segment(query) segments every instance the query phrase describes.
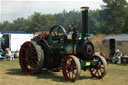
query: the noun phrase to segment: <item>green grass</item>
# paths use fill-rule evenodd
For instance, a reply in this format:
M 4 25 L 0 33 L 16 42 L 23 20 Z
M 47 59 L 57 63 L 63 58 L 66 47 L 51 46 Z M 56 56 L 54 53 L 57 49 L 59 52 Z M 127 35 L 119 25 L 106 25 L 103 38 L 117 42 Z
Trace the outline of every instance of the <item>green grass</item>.
M 59 72 L 43 71 L 39 74 L 33 75 L 27 75 L 22 72 L 20 68 L 18 59 L 17 59 L 13 61 L 0 61 L 0 85 L 128 85 L 128 65 L 120 65 L 112 64 L 108 64 L 107 72 L 106 76 L 102 79 L 99 79 L 101 80 L 91 78 L 89 73 L 90 72 L 86 71 L 87 72 L 81 71 L 81 74 L 79 78 L 79 79 L 74 82 L 69 82 L 65 80 L 64 79 L 61 71 Z

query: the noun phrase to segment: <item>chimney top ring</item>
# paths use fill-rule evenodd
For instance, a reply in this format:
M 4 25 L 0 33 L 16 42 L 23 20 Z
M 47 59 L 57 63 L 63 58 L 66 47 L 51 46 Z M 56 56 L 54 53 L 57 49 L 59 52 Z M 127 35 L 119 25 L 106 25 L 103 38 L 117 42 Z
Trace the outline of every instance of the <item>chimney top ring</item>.
M 88 11 L 89 7 L 81 7 L 81 10 L 84 11 Z

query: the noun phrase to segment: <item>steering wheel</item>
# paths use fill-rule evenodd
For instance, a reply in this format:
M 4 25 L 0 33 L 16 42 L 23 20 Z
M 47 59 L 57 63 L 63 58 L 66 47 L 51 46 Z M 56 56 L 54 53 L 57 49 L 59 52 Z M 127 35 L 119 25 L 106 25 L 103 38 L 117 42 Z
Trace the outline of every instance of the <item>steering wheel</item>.
M 62 25 L 56 25 L 54 26 L 50 29 L 50 33 L 48 34 L 52 35 L 52 38 L 55 39 L 59 39 L 65 36 L 66 34 L 67 36 L 67 33 L 65 29 Z

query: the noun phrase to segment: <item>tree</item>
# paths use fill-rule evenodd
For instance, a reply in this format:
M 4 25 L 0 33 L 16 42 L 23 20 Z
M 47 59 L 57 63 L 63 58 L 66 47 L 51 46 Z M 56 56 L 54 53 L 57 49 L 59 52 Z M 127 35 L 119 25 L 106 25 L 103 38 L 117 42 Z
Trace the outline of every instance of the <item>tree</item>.
M 105 4 L 104 6 L 103 4 L 103 10 L 105 13 L 105 15 L 103 25 L 104 23 L 103 28 L 104 28 L 103 32 L 108 33 L 119 33 L 123 32 L 123 30 L 127 29 L 125 27 L 126 23 L 128 26 L 126 19 L 127 19 L 127 15 L 128 11 L 126 11 L 128 8 L 128 2 L 127 4 L 126 0 L 103 0 Z
M 7 21 L 6 21 L 2 23 L 0 23 L 0 31 L 25 31 L 30 33 L 46 31 L 49 31 L 51 27 L 52 27 L 57 24 L 59 25 L 63 25 L 65 28 L 67 30 L 71 24 L 75 25 L 75 26 L 81 33 L 82 25 L 82 20 L 81 15 L 82 15 L 80 11 L 77 11 L 73 10 L 68 12 L 64 10 L 62 13 L 54 14 L 55 15 L 49 14 L 42 14 L 38 12 L 36 12 L 30 16 L 26 19 L 22 18 L 19 18 L 13 21 L 13 23 L 11 23 Z M 102 32 L 101 29 L 101 19 L 100 15 L 103 14 L 100 10 L 91 10 L 90 12 L 89 10 L 88 26 L 89 32 L 93 33 L 97 33 Z
M 101 19 L 101 15 L 100 17 L 101 11 L 99 10 L 91 10 L 89 11 L 88 20 L 88 29 L 90 33 L 92 33 L 96 34 L 97 33 L 101 33 L 102 32 L 101 29 L 101 23 L 102 25 Z
M 13 21 L 13 26 L 12 31 L 23 31 L 25 27 L 25 19 L 23 18 L 19 18 Z
M 34 13 L 34 14 L 29 17 L 27 22 L 28 26 L 28 31 L 31 32 L 37 32 L 40 28 L 40 19 L 41 13 L 35 12 Z
M 5 21 L 2 23 L 0 23 L 0 29 L 1 33 L 3 31 L 11 31 L 13 27 L 13 24 L 8 22 L 9 21 Z

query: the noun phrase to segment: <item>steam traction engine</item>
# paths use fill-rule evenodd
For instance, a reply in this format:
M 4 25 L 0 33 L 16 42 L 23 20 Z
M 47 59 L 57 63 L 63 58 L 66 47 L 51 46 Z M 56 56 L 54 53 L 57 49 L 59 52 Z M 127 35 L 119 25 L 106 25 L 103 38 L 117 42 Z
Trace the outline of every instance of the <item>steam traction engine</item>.
M 97 78 L 100 79 L 104 77 L 106 73 L 106 69 L 107 65 L 106 61 L 103 57 L 95 55 L 94 54 L 94 47 L 92 43 L 88 40 L 87 31 L 88 31 L 87 27 L 88 21 L 88 7 L 82 7 L 82 37 L 79 36 L 79 32 L 74 28 L 68 33 L 66 31 L 64 27 L 60 25 L 57 25 L 51 28 L 49 34 L 45 33 L 41 34 L 40 35 L 35 37 L 32 41 L 25 42 L 22 46 L 20 50 L 20 55 L 19 59 L 21 68 L 25 74 L 32 74 L 39 73 L 42 69 L 43 68 L 50 70 L 58 71 L 61 67 L 62 68 L 62 72 L 65 79 L 69 81 L 75 81 L 80 75 L 80 73 L 81 69 L 85 71 L 88 70 L 93 78 Z

